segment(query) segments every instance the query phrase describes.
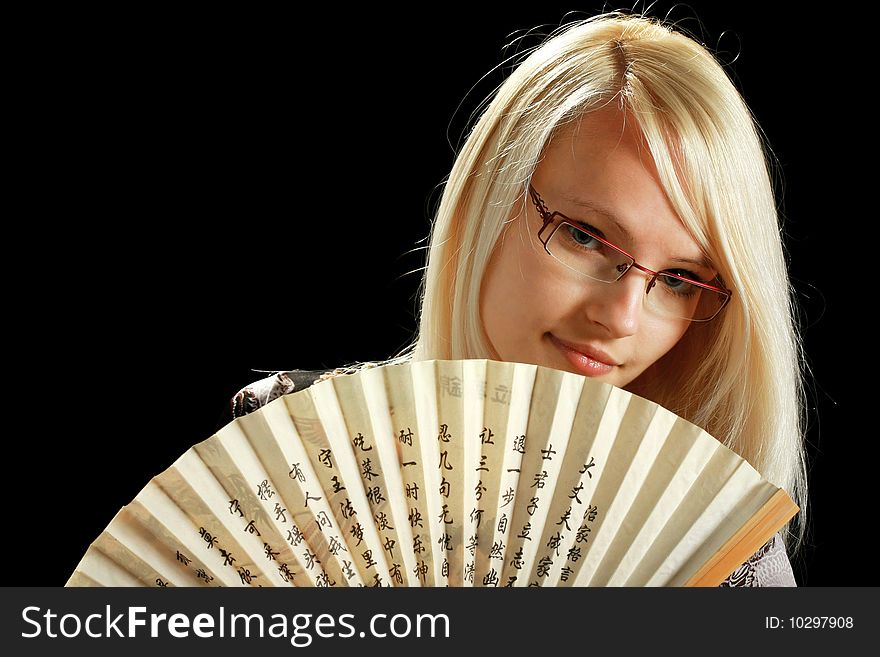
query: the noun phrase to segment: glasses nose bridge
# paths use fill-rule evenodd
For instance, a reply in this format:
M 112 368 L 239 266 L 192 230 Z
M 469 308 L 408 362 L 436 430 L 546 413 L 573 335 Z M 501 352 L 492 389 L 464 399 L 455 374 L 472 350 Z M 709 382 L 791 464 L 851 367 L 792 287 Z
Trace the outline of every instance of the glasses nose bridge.
M 655 285 L 659 272 L 654 271 L 632 260 L 630 264 L 623 263 L 617 267 L 620 274 L 616 280 L 619 281 L 632 269 L 637 269 L 646 275 L 648 279 L 646 286 L 646 294 L 648 294 Z

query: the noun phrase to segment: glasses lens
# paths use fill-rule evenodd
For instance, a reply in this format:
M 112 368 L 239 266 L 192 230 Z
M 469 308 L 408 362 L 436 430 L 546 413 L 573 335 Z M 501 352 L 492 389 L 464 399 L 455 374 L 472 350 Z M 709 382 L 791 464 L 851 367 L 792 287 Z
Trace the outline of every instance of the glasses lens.
M 547 243 L 547 249 L 554 258 L 572 270 L 595 280 L 609 283 L 617 281 L 633 264 L 633 260 L 626 255 L 602 242 L 579 226 L 565 222 L 560 224 Z M 646 298 L 647 305 L 659 315 L 696 321 L 706 321 L 713 318 L 725 304 L 727 295 L 704 288 L 672 275 L 660 274 Z
M 694 321 L 706 321 L 714 317 L 726 303 L 726 295 L 704 288 L 672 275 L 662 274 L 657 277 L 655 284 L 647 296 L 646 303 L 659 314 L 672 317 L 687 319 Z
M 567 223 L 561 223 L 554 232 L 547 245 L 547 249 L 553 257 L 569 268 L 590 278 L 604 282 L 616 282 L 633 263 L 632 259 L 605 244 L 589 233 L 577 226 Z

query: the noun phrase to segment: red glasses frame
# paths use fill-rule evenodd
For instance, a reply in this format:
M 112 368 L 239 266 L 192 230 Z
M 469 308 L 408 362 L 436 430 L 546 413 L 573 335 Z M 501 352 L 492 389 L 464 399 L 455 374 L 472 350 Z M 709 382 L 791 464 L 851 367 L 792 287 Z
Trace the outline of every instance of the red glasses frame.
M 581 222 L 571 218 L 558 211 L 549 211 L 539 193 L 530 184 L 529 192 L 535 206 L 543 221 L 543 225 L 538 232 L 538 236 L 548 254 L 553 256 L 548 247 L 549 240 L 562 223 L 568 223 L 578 230 L 624 256 L 629 262 L 628 266 L 623 264 L 617 267 L 619 275 L 613 282 L 619 281 L 630 269 L 635 268 L 649 275 L 650 279 L 646 288 L 646 296 L 656 283 L 658 277 L 662 275 L 684 281 L 690 284 L 713 292 L 721 296 L 723 300 L 715 313 L 710 317 L 703 319 L 690 319 L 690 321 L 702 322 L 711 321 L 726 307 L 732 296 L 732 291 L 688 278 L 665 270 L 655 271 L 637 263 L 634 257 L 628 252 L 585 228 Z M 546 237 L 542 236 L 549 227 L 553 227 Z

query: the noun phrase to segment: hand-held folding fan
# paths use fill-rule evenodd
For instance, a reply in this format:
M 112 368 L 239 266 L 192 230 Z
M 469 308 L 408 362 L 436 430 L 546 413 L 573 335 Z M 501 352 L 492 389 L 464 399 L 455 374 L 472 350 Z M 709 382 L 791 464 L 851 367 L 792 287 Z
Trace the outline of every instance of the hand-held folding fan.
M 67 585 L 154 586 L 654 586 L 717 585 L 772 537 L 799 510 L 785 491 L 764 480 L 752 466 L 703 430 L 650 401 L 583 376 L 533 365 L 483 360 L 419 361 L 378 367 L 332 378 L 279 398 L 229 424 L 179 457 L 167 470 L 152 479 L 91 544 Z

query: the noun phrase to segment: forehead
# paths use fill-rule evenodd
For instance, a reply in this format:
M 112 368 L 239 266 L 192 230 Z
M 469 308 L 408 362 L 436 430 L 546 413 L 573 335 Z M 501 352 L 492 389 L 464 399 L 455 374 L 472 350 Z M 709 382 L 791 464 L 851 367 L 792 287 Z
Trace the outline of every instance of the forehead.
M 637 182 L 639 194 L 665 197 L 649 147 L 633 115 L 613 107 L 608 107 L 585 114 L 577 120 L 563 126 L 553 138 L 543 154 L 539 169 L 568 187 L 575 187 L 594 193 L 606 193 L 612 195 L 620 187 Z
M 619 234 L 630 243 L 653 251 L 658 255 L 697 259 L 703 255 L 697 243 L 685 227 L 665 192 L 647 142 L 634 117 L 613 106 L 589 113 L 560 129 L 546 149 L 533 177 L 533 184 L 550 208 L 576 219 L 589 215 L 609 215 L 619 224 Z

